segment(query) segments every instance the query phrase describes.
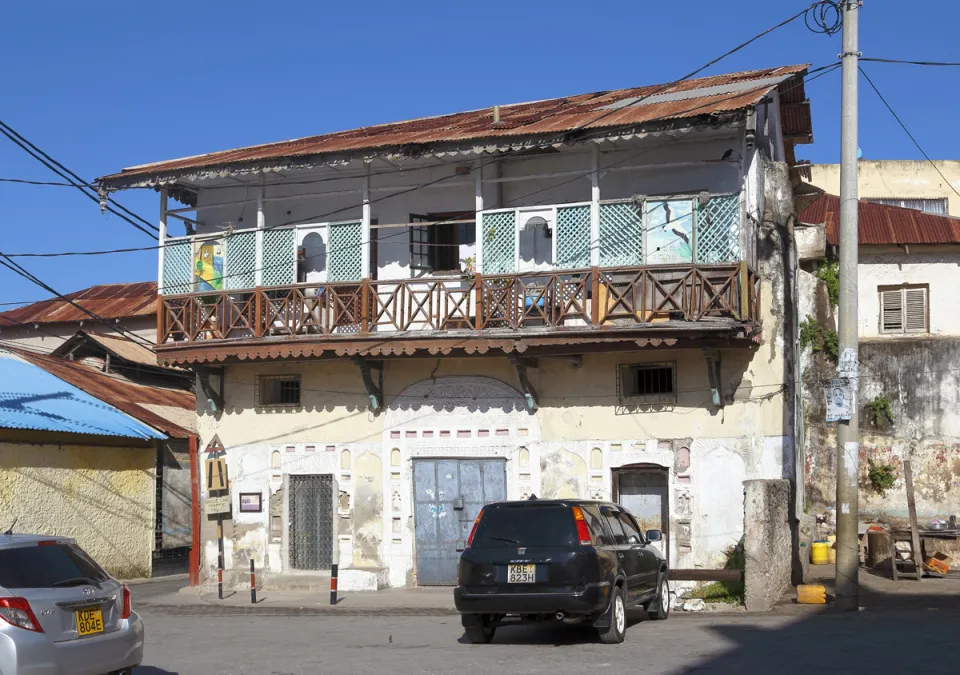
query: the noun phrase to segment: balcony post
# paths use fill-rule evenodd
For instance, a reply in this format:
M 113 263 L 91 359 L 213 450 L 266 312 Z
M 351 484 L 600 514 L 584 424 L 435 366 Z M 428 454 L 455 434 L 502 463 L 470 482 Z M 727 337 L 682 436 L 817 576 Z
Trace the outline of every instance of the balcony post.
M 591 147 L 591 159 L 592 163 L 591 180 L 590 228 L 590 266 L 597 267 L 600 263 L 600 217 L 599 204 L 600 200 L 599 147 L 595 142 Z
M 741 261 L 739 273 L 740 299 L 740 306 L 739 310 L 740 318 L 743 321 L 756 319 L 750 305 L 750 298 L 749 275 L 746 261 Z
M 361 278 L 365 280 L 370 278 L 371 266 L 371 215 L 370 192 L 370 162 L 364 162 L 365 171 L 362 181 L 361 190 L 362 206 L 361 229 Z
M 167 225 L 168 189 L 161 189 L 160 193 L 159 232 L 158 263 L 158 296 L 157 300 L 158 310 L 157 336 L 156 343 L 161 345 L 164 335 L 164 330 L 162 317 L 164 310 L 161 298 L 164 292 L 165 281 L 164 274 L 165 247 L 167 235 Z
M 481 272 L 477 272 L 474 278 L 476 301 L 474 325 L 474 330 L 480 330 L 484 324 L 484 303 L 483 280 Z
M 255 306 L 254 319 L 254 333 L 255 337 L 262 337 L 266 332 L 263 328 L 262 288 L 258 285 L 255 289 L 254 308 Z
M 255 234 L 255 285 L 258 289 L 262 284 L 263 260 L 263 234 L 265 226 L 264 200 L 265 194 L 265 177 L 263 173 L 260 174 L 260 185 L 257 191 L 257 230 Z
M 365 277 L 361 281 L 360 291 L 361 295 L 361 332 L 365 334 L 370 331 L 370 306 L 369 297 L 370 293 L 369 284 L 369 279 Z
M 591 324 L 597 327 L 600 323 L 600 275 L 599 268 L 595 265 L 591 271 L 591 284 L 592 288 L 591 293 Z
M 475 270 L 478 276 L 483 272 L 483 239 L 482 212 L 484 208 L 483 189 L 483 161 L 477 163 L 475 171 L 475 221 L 476 241 Z

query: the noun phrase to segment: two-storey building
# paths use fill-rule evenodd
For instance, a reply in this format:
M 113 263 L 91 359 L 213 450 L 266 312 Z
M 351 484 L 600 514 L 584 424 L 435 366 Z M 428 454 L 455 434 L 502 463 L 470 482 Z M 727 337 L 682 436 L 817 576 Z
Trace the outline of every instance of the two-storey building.
M 375 585 L 454 584 L 458 554 L 483 503 L 505 499 L 574 496 L 617 499 L 667 535 L 665 547 L 674 568 L 720 567 L 743 533 L 743 479 L 794 476 L 793 345 L 790 234 L 792 199 L 786 166 L 793 163 L 795 144 L 812 141 L 801 65 L 519 104 L 383 125 L 139 166 L 99 179 L 105 191 L 152 186 L 160 192 L 160 301 L 157 354 L 163 363 L 197 369 L 201 449 L 216 436 L 225 449 L 234 509 L 225 527 L 226 568 L 245 570 L 250 559 L 276 573 L 307 573 L 339 565 Z M 205 573 L 214 574 L 218 557 L 214 526 L 206 530 Z

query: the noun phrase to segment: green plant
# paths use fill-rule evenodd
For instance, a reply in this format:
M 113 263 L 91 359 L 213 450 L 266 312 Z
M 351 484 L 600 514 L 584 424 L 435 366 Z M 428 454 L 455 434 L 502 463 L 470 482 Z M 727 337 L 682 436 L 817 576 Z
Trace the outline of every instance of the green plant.
M 815 351 L 817 351 L 816 346 L 819 342 L 820 336 L 820 328 L 812 316 L 808 316 L 800 325 L 799 338 L 799 343 L 801 350 L 813 346 Z
M 890 464 L 883 464 L 876 462 L 872 459 L 868 459 L 868 477 L 871 488 L 881 496 L 885 496 L 887 490 L 891 489 L 895 483 L 897 478 L 895 467 Z
M 835 362 L 838 360 L 839 352 L 837 331 L 831 328 L 825 329 L 818 324 L 813 317 L 809 316 L 799 325 L 799 343 L 801 350 L 810 347 L 813 352 L 823 352 Z
M 819 265 L 815 273 L 816 277 L 825 283 L 830 301 L 832 307 L 837 307 L 839 300 L 839 264 L 837 260 L 826 260 Z
M 707 603 L 722 603 L 734 605 L 742 605 L 744 602 L 745 588 L 743 583 L 739 582 L 713 582 L 693 589 L 687 597 L 703 599 Z
M 836 330 L 832 329 L 826 329 L 822 331 L 822 347 L 824 352 L 830 357 L 832 361 L 837 362 L 839 355 L 838 335 Z
M 874 426 L 879 427 L 883 427 L 893 423 L 894 420 L 890 402 L 886 395 L 882 394 L 866 403 L 866 407 L 870 412 Z

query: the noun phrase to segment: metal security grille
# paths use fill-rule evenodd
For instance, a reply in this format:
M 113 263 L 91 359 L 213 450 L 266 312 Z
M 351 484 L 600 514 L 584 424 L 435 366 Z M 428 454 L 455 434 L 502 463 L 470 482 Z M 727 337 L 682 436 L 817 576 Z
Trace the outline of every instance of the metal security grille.
M 226 275 L 224 279 L 227 290 L 255 288 L 256 284 L 256 269 L 258 265 L 256 258 L 256 232 L 240 232 L 227 239 L 226 250 Z
M 288 477 L 290 490 L 289 503 L 289 558 L 291 566 L 295 569 L 306 570 L 321 570 L 330 569 L 333 561 L 333 475 L 292 475 Z
M 589 205 L 558 207 L 556 228 L 557 232 L 557 255 L 556 266 L 560 269 L 575 269 L 588 267 L 590 263 L 590 209 Z
M 600 224 L 600 267 L 631 266 L 643 264 L 643 231 L 641 206 L 633 202 L 600 203 Z
M 483 266 L 482 273 L 487 274 L 498 274 L 511 273 L 515 271 L 516 221 L 516 212 L 511 210 L 506 212 L 488 213 L 482 214 L 483 260 Z
M 328 280 L 332 282 L 343 281 L 359 281 L 362 276 L 362 269 L 361 249 L 362 229 L 360 221 L 348 223 L 331 224 L 329 228 L 328 263 Z
M 698 206 L 696 224 L 696 259 L 698 263 L 708 264 L 740 261 L 741 248 L 741 224 L 739 195 L 712 196 L 705 207 Z
M 295 280 L 295 255 L 294 242 L 295 234 L 294 229 L 268 229 L 263 232 L 262 286 L 274 286 L 292 284 Z
M 164 248 L 163 275 L 159 290 L 161 294 L 176 294 L 187 293 L 192 290 L 192 271 L 191 267 L 192 245 L 190 241 L 167 242 Z
M 621 405 L 677 403 L 677 390 L 676 367 L 675 363 L 656 363 L 639 365 L 631 364 L 623 364 L 618 367 L 618 379 L 617 383 L 618 395 Z
M 264 406 L 299 406 L 301 402 L 301 380 L 299 375 L 262 375 L 256 377 L 255 398 L 255 405 L 259 407 Z

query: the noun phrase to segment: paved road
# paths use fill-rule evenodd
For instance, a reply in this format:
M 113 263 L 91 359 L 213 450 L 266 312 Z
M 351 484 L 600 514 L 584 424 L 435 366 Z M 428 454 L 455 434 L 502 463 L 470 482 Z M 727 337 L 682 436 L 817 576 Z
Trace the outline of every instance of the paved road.
M 794 616 L 767 616 L 728 615 L 676 616 L 665 622 L 641 621 L 630 628 L 624 645 L 607 647 L 594 641 L 590 633 L 571 628 L 516 627 L 499 631 L 492 645 L 478 646 L 463 643 L 458 617 L 357 617 L 181 616 L 156 608 L 143 608 L 148 634 L 145 663 L 137 675 L 197 674 L 296 675 L 304 673 L 342 673 L 346 675 L 445 673 L 513 673 L 557 675 L 561 673 L 736 673 L 740 675 L 809 675 L 813 673 L 957 673 L 957 637 L 960 633 L 960 611 L 937 610 Z

